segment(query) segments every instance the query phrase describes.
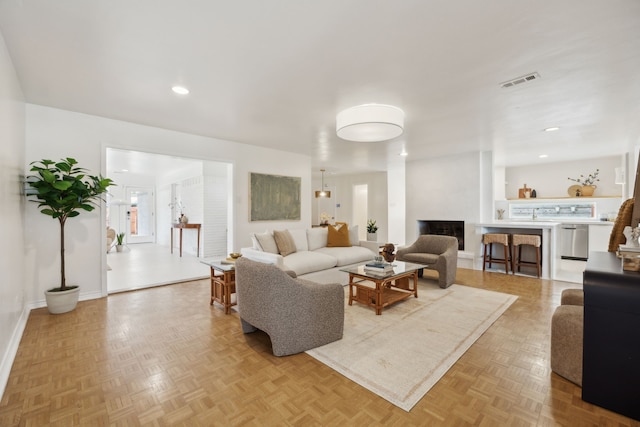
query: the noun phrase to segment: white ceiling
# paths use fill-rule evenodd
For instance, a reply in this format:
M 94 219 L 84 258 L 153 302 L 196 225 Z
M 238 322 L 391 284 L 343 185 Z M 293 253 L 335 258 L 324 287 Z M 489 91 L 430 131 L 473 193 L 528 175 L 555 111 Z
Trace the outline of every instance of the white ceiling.
M 246 0 L 242 1 L 108 0 L 0 0 L 0 27 L 18 75 L 27 102 L 310 155 L 314 168 L 324 167 L 331 172 L 385 170 L 388 157 L 395 157 L 405 145 L 410 160 L 481 150 L 494 150 L 497 164 L 517 165 L 596 157 L 626 152 L 640 141 L 640 0 L 542 0 L 526 2 L 514 0 L 395 0 Z M 370 102 L 396 105 L 406 112 L 405 134 L 389 143 L 359 143 L 340 140 L 335 134 L 335 114 L 345 108 Z M 502 89 L 499 83 L 536 71 L 541 79 L 509 89 Z M 169 88 L 178 83 L 192 90 L 188 96 L 175 95 Z M 558 132 L 542 132 L 549 126 L 560 126 Z

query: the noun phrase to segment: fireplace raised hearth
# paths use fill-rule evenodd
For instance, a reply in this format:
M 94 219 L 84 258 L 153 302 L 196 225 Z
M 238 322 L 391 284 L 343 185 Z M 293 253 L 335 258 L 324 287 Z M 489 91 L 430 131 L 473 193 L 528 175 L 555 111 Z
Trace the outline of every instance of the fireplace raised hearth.
M 456 237 L 458 240 L 458 249 L 463 252 L 464 248 L 464 221 L 454 221 L 432 220 L 417 220 L 418 226 L 418 231 L 419 235 L 427 234 L 436 235 L 444 235 Z

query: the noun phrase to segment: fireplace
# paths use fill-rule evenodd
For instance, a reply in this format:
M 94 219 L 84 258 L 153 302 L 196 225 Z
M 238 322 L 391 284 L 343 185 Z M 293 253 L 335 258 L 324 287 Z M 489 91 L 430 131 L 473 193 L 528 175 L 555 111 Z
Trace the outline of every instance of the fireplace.
M 419 235 L 427 234 L 436 235 L 444 235 L 456 237 L 458 240 L 458 249 L 462 251 L 464 250 L 464 221 L 454 221 L 432 220 L 418 220 L 418 231 Z

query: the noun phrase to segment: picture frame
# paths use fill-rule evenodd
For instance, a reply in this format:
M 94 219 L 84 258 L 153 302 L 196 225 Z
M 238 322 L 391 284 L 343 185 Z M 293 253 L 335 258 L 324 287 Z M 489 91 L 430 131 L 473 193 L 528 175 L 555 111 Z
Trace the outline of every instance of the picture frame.
M 297 177 L 277 175 L 265 174 L 250 172 L 249 205 L 249 219 L 251 222 L 260 221 L 293 221 L 301 219 L 301 177 Z

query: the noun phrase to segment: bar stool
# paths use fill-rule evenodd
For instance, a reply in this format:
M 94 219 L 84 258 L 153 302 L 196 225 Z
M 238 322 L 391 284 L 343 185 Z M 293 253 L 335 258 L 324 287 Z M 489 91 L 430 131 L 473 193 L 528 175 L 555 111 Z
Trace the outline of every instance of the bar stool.
M 541 237 L 538 235 L 534 235 L 512 234 L 512 241 L 513 250 L 512 261 L 513 262 L 512 269 L 512 273 L 515 274 L 517 266 L 517 271 L 520 272 L 522 266 L 537 267 L 537 277 L 541 277 Z M 536 248 L 536 262 L 526 261 L 522 261 L 521 253 L 522 249 L 522 245 L 529 245 Z
M 488 233 L 483 235 L 484 250 L 483 259 L 483 271 L 485 271 L 487 261 L 490 269 L 492 267 L 492 263 L 503 264 L 505 265 L 505 273 L 508 274 L 510 261 L 509 257 L 510 251 L 509 238 L 509 234 Z M 504 259 L 496 258 L 493 257 L 493 243 L 503 245 L 504 251 Z M 487 253 L 487 249 L 489 249 L 489 253 Z

